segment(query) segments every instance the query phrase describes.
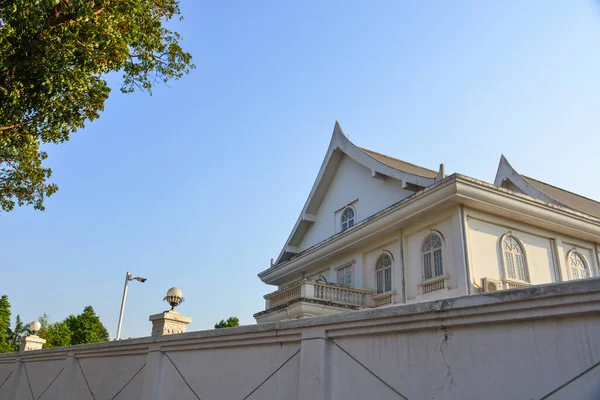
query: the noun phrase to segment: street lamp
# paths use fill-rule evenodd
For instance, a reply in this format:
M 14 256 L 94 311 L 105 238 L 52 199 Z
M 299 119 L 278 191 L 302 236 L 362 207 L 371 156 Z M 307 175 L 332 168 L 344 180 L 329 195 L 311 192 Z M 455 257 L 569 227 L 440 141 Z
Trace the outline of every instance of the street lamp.
M 134 277 L 130 272 L 126 272 L 126 277 L 123 294 L 121 307 L 118 325 L 117 332 L 115 340 L 120 340 L 120 336 L 122 324 L 123 315 L 124 311 L 128 287 L 128 282 L 134 280 L 143 283 L 148 279 L 141 277 Z
M 37 334 L 41 328 L 41 324 L 38 320 L 31 322 L 30 326 L 29 324 L 29 328 L 30 330 L 32 335 L 37 335 Z
M 171 311 L 174 311 L 174 308 L 179 305 L 184 301 L 183 295 L 181 289 L 177 287 L 173 287 L 168 290 L 168 291 L 166 295 L 163 300 L 168 302 L 171 306 Z

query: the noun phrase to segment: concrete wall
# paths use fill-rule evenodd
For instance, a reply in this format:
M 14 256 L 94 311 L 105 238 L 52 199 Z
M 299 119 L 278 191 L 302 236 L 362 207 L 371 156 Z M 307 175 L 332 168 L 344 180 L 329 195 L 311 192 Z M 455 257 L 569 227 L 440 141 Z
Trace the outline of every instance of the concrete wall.
M 0 400 L 117 399 L 181 399 L 185 400 L 280 399 L 316 400 L 333 399 L 503 399 L 600 399 L 600 366 L 600 324 L 600 278 L 591 279 L 373 309 L 290 321 L 176 335 L 0 355 Z M 567 383 L 564 387 L 548 397 L 544 397 Z
M 316 214 L 316 220 L 305 234 L 299 246 L 301 251 L 312 246 L 333 235 L 341 230 L 341 212 L 345 206 L 352 205 L 355 209 L 355 224 L 367 218 L 387 207 L 414 193 L 401 188 L 401 183 L 397 180 L 390 178 L 383 180 L 372 178 L 370 170 L 348 157 L 344 156 Z

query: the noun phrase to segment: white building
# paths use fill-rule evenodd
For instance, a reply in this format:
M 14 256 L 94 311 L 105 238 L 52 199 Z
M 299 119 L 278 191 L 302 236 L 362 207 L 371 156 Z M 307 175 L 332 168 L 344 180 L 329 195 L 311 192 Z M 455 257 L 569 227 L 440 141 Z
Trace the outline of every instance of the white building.
M 600 259 L 600 203 L 519 174 L 502 155 L 493 185 L 457 173 L 446 177 L 443 166 L 437 172 L 359 147 L 350 142 L 336 122 L 328 150 L 313 187 L 293 229 L 276 261 L 258 276 L 262 281 L 279 288 L 266 296 L 266 309 L 254 315 L 258 323 L 403 303 L 407 303 L 598 276 Z

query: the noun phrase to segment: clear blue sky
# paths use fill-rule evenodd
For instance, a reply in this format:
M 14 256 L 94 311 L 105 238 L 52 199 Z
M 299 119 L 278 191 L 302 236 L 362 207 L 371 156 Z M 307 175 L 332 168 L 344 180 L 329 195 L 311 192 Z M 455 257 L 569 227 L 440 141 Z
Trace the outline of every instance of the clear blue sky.
M 168 308 L 162 299 L 169 286 L 180 285 L 187 300 L 179 310 L 193 319 L 191 330 L 209 329 L 219 319 L 237 315 L 244 324 L 254 323 L 252 314 L 264 308 L 263 294 L 273 290 L 256 277 L 280 251 L 302 207 L 322 161 L 336 118 L 356 144 L 434 169 L 444 162 L 448 173 L 457 172 L 492 182 L 501 152 L 521 173 L 600 200 L 598 180 L 600 140 L 600 7 L 593 1 L 395 1 L 211 2 L 183 0 L 184 22 L 175 25 L 184 38 L 183 46 L 193 54 L 198 68 L 183 80 L 156 89 L 152 97 L 145 94 L 122 95 L 118 90 L 119 76 L 111 77 L 114 89 L 101 117 L 73 136 L 70 143 L 49 148 L 53 178 L 61 190 L 46 202 L 45 213 L 23 208 L 1 216 L 2 270 L 0 293 L 7 293 L 16 312 L 29 322 L 45 312 L 57 321 L 92 304 L 114 338 L 125 271 L 148 277 L 146 284 L 131 283 L 122 337 L 149 336 L 151 329 L 148 316 Z

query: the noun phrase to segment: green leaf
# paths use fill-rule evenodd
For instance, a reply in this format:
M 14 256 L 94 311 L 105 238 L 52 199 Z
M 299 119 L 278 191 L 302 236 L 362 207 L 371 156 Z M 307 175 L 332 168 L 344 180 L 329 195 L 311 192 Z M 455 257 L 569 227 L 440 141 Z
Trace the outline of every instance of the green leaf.
M 30 205 L 44 211 L 44 200 L 56 192 L 57 186 L 49 181 L 51 170 L 42 165 L 46 155 L 39 150 L 43 143 L 62 143 L 69 140 L 70 134 L 84 127 L 85 123 L 99 117 L 110 90 L 104 77 L 108 72 L 121 71 L 124 75 L 122 92 L 127 93 L 139 90 L 151 92 L 155 82 L 179 79 L 193 68 L 192 56 L 184 51 L 179 43 L 181 39 L 178 33 L 165 28 L 165 23 L 180 13 L 178 0 L 113 0 L 109 1 L 7 0 L 0 7 L 0 121 L 0 208 L 5 212 L 12 210 L 15 205 Z

